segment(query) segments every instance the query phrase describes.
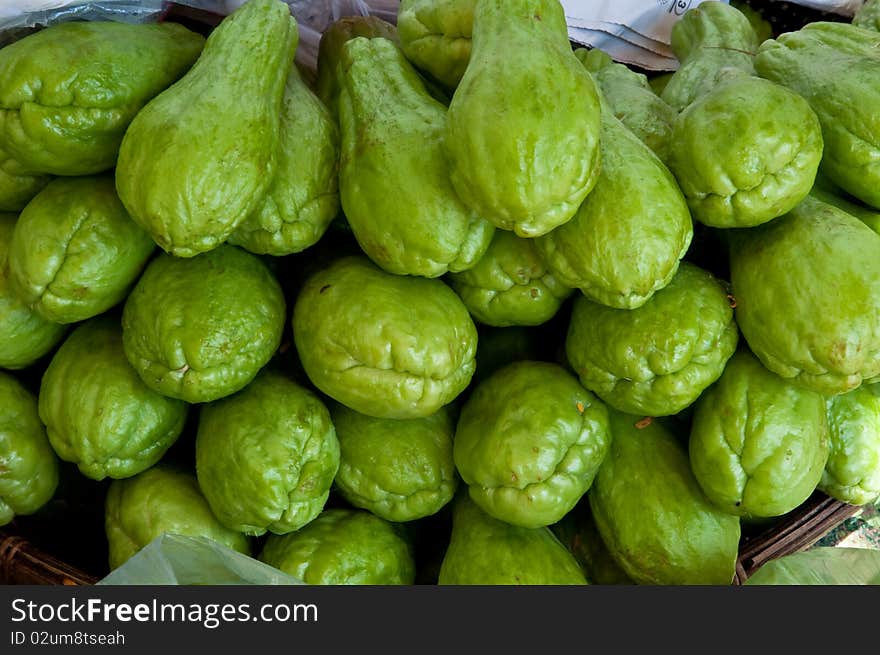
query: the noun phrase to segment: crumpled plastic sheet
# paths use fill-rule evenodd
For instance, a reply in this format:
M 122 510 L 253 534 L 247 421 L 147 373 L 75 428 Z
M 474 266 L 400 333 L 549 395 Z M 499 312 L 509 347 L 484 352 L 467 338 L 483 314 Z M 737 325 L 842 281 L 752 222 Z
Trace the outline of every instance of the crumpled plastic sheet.
M 766 563 L 746 581 L 746 585 L 880 585 L 880 550 L 867 548 L 821 547 L 784 556 Z
M 233 550 L 209 538 L 166 533 L 156 538 L 128 560 L 96 584 L 103 585 L 302 585 L 304 582 L 256 559 Z

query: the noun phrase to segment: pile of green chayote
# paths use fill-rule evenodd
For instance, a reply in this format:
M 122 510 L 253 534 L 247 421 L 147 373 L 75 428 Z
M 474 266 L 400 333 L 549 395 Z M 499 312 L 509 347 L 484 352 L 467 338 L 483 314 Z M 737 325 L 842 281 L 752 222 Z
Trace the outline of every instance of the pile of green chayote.
M 0 494 L 0 525 L 39 511 L 56 495 L 66 466 L 107 489 L 104 511 L 110 568 L 116 568 L 163 531 L 206 536 L 314 584 L 731 584 L 742 531 L 793 511 L 817 490 L 854 506 L 874 502 L 880 494 L 880 362 L 880 65 L 880 38 L 870 5 L 853 23 L 815 22 L 772 38 L 758 37 L 759 18 L 717 1 L 688 10 L 671 33 L 680 68 L 659 83 L 595 50 L 572 49 L 558 0 L 402 0 L 396 27 L 375 18 L 341 18 L 322 35 L 314 86 L 295 67 L 298 26 L 281 0 L 249 0 L 204 37 L 176 24 L 63 23 L 46 28 L 0 49 L 0 211 L 0 316 Z

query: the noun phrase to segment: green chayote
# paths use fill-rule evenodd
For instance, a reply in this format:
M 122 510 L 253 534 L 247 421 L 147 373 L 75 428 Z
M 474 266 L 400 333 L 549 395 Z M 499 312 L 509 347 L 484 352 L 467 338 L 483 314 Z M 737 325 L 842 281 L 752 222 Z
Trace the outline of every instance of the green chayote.
M 521 238 L 506 230 L 497 230 L 488 249 L 473 267 L 463 272 L 448 275 L 449 284 L 459 295 L 475 319 L 484 324 L 499 327 L 506 327 L 518 325 L 534 326 L 546 323 L 557 313 L 565 299 L 571 295 L 573 290 L 560 284 L 545 265 L 536 248 L 534 240 Z
M 11 157 L 0 146 L 0 212 L 20 212 L 34 196 L 45 187 L 51 178 L 49 175 L 33 174 Z
M 401 0 L 397 15 L 397 26 L 403 51 L 412 63 L 448 88 L 455 89 L 465 72 L 470 58 L 473 17 L 476 0 Z
M 276 256 L 293 254 L 314 245 L 323 235 L 338 212 L 340 205 L 338 190 L 338 167 L 339 145 L 338 127 L 327 109 L 301 78 L 298 68 L 294 64 L 290 71 L 284 93 L 275 177 L 265 197 L 256 210 L 238 226 L 228 239 L 229 243 L 243 247 L 251 252 Z
M 121 328 L 115 319 L 96 317 L 78 326 L 54 355 L 42 378 L 39 396 L 39 411 L 53 448 L 63 460 L 75 463 L 83 475 L 95 480 L 130 477 L 149 468 L 158 462 L 183 431 L 188 408 L 184 402 L 166 397 L 148 388 L 128 362 L 123 349 Z
M 313 521 L 298 531 L 282 536 L 270 534 L 259 556 L 260 560 L 310 584 L 317 585 L 412 585 L 415 578 L 415 565 L 411 544 L 403 537 L 399 527 L 365 511 L 337 508 L 326 510 Z
M 825 398 L 819 394 L 803 388 L 768 371 L 749 351 L 742 349 L 732 357 L 717 383 L 703 394 L 696 404 L 690 433 L 689 454 L 694 475 L 708 498 L 718 507 L 728 513 L 750 518 L 774 517 L 786 513 L 802 503 L 812 494 L 820 480 L 828 455 L 828 430 L 825 413 Z
M 453 400 L 468 386 L 474 372 L 477 331 L 467 309 L 455 293 L 440 280 L 394 275 L 384 272 L 363 256 L 346 256 L 338 259 L 309 277 L 296 298 L 292 321 L 294 341 L 304 369 L 313 384 L 330 397 L 361 413 L 380 418 L 416 418 L 428 416 Z
M 482 0 L 474 7 L 472 57 L 449 106 L 446 141 L 452 183 L 464 203 L 502 229 L 512 230 L 522 237 L 537 237 L 570 220 L 595 184 L 600 169 L 599 136 L 600 107 L 598 90 L 571 50 L 563 9 L 557 0 Z
M 737 558 L 740 535 L 740 519 L 716 508 L 704 495 L 690 468 L 687 452 L 676 436 L 658 421 L 609 410 L 611 433 L 611 447 L 587 495 L 596 525 L 605 544 L 616 561 L 637 584 L 681 585 L 704 584 L 726 585 L 732 582 Z
M 354 411 L 337 403 L 330 410 L 339 440 L 341 459 L 335 482 L 338 492 L 353 505 L 368 510 L 383 519 L 396 522 L 411 521 L 435 514 L 452 499 L 458 485 L 452 450 L 455 427 L 452 409 L 448 405 L 429 417 L 403 420 L 374 418 Z
M 880 236 L 853 216 L 809 196 L 785 216 L 763 226 L 737 232 L 730 248 L 731 285 L 736 301 L 735 316 L 742 335 L 752 351 L 769 370 L 824 394 L 836 394 L 855 389 L 862 381 L 880 377 Z
M 249 555 L 251 550 L 250 542 L 244 534 L 226 528 L 215 517 L 200 490 L 195 475 L 160 463 L 133 477 L 113 481 L 108 488 L 105 504 L 105 529 L 109 550 L 109 567 L 116 569 L 154 539 L 167 532 L 187 536 L 196 536 L 208 538 L 236 551 Z
M 281 287 L 268 268 L 258 257 L 232 246 L 225 245 L 192 258 L 178 258 L 162 253 L 150 263 L 126 301 L 122 314 L 123 340 L 126 356 L 147 386 L 164 395 L 194 403 L 213 401 L 236 392 L 246 386 L 272 357 L 280 345 L 286 317 L 285 299 Z
M 449 543 L 441 564 L 438 581 L 439 585 L 585 585 L 587 581 L 576 560 L 548 527 L 528 528 L 515 526 L 492 517 L 481 509 L 465 494 L 459 494 L 453 504 L 453 523 Z
M 875 81 L 880 73 L 880 33 L 846 23 L 817 21 L 763 43 L 755 60 L 756 69 L 761 76 L 787 87 L 807 100 L 821 125 L 824 147 L 822 155 L 821 170 L 836 184 L 854 196 L 880 210 L 880 116 L 874 109 L 880 101 L 880 87 Z
M 73 21 L 53 24 L 0 49 L 0 148 L 23 165 L 27 172 L 74 176 L 94 174 L 112 168 L 116 161 L 121 140 L 131 121 L 147 102 L 183 75 L 196 60 L 205 42 L 204 37 L 177 23 L 134 24 L 112 21 Z
M 6 525 L 17 515 L 26 515 L 34 513 L 53 498 L 59 479 L 58 460 L 50 445 L 38 414 L 37 398 L 9 374 L 0 371 L 0 526 Z
M 560 366 L 548 362 L 520 361 L 501 368 L 477 386 L 462 407 L 454 439 L 454 461 L 473 501 L 491 516 L 514 525 L 532 528 L 549 525 L 558 521 L 573 507 L 589 488 L 608 450 L 610 437 L 606 409 L 603 403 L 580 385 L 575 377 Z
M 590 584 L 610 585 L 633 584 L 633 582 L 612 556 L 598 531 L 591 513 L 587 499 L 583 499 L 559 522 L 549 527 L 569 550 L 578 562 Z
M 855 505 L 874 503 L 880 496 L 880 397 L 876 389 L 863 385 L 854 391 L 829 398 L 827 402 L 827 415 L 829 431 L 829 456 L 818 487 L 827 494 L 841 501 Z
M 46 320 L 66 324 L 81 321 L 105 312 L 125 299 L 156 247 L 150 236 L 131 219 L 116 194 L 112 175 L 55 178 L 28 204 L 17 222 L 9 248 L 10 282 L 18 296 Z
M 609 308 L 582 297 L 575 300 L 566 340 L 566 349 L 568 360 L 584 387 L 594 392 L 609 405 L 622 412 L 652 416 L 674 415 L 693 403 L 703 391 L 718 379 L 738 342 L 738 332 L 726 290 L 714 276 L 684 261 L 670 283 L 639 308 L 631 310 Z
M 11 287 L 7 262 L 9 245 L 12 239 L 17 217 L 13 214 L 0 213 L 0 368 L 15 369 L 25 368 L 44 356 L 61 340 L 66 330 L 64 325 L 48 321 L 42 317 L 21 300 Z
M 684 197 L 671 173 L 654 153 L 609 112 L 602 114 L 600 147 L 602 165 L 598 181 L 571 221 L 536 240 L 536 245 L 548 268 L 560 283 L 580 289 L 589 299 L 609 306 L 630 309 L 643 305 L 655 292 L 668 284 L 678 268 L 679 262 L 689 248 L 693 235 L 693 223 Z
M 283 534 L 299 529 L 315 518 L 323 509 L 340 462 L 340 449 L 329 411 L 315 394 L 278 373 L 263 371 L 241 392 L 204 406 L 201 411 L 196 441 L 196 465 L 199 484 L 215 515 L 225 526 L 250 535 L 260 535 L 268 531 Z
M 460 271 L 472 267 L 487 249 L 495 229 L 493 225 L 463 204 L 450 183 L 443 146 L 446 123 L 446 107 L 429 95 L 417 73 L 396 45 L 387 39 L 356 37 L 345 43 L 342 49 L 338 106 L 342 149 L 339 177 L 342 206 L 355 237 L 363 250 L 378 266 L 393 274 L 437 277 L 449 271 Z
M 181 79 L 148 103 L 132 121 L 121 144 L 116 171 L 116 182 L 120 198 L 136 222 L 145 228 L 163 250 L 176 256 L 189 257 L 213 249 L 226 240 L 238 226 L 259 207 L 275 178 L 284 91 L 298 41 L 298 29 L 287 4 L 279 0 L 249 0 L 227 17 L 211 32 L 196 63 Z

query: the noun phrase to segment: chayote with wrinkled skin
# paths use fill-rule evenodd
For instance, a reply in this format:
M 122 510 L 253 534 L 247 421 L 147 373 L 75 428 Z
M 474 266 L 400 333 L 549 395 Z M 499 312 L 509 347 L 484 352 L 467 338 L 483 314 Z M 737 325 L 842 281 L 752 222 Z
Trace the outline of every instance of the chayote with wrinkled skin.
M 337 403 L 331 409 L 331 415 L 337 432 L 341 454 L 339 470 L 335 479 L 336 488 L 343 497 L 356 507 L 365 509 L 388 521 L 407 522 L 435 514 L 452 499 L 459 483 L 453 459 L 452 446 L 455 425 L 452 409 L 448 406 L 425 418 L 409 419 L 383 419 L 366 416 Z
M 829 431 L 829 455 L 818 488 L 835 499 L 854 505 L 872 504 L 880 498 L 880 399 L 875 388 L 864 385 L 851 392 L 827 399 L 827 415 Z
M 196 441 L 196 467 L 200 487 L 218 520 L 230 528 L 255 537 L 268 531 L 281 535 L 297 530 L 311 521 L 323 510 L 340 463 L 340 448 L 329 410 L 315 394 L 276 372 L 263 371 L 241 392 L 204 406 L 201 411 Z
M 398 527 L 366 511 L 336 508 L 326 510 L 313 521 L 298 531 L 282 536 L 270 534 L 259 557 L 261 561 L 313 585 L 412 585 L 415 578 L 415 564 L 411 545 Z
M 18 161 L 11 157 L 0 146 L 0 212 L 20 212 L 34 196 L 46 186 L 51 178 L 47 175 L 29 173 Z
M 58 460 L 50 445 L 38 414 L 37 398 L 9 374 L 0 371 L 0 526 L 10 523 L 16 515 L 32 515 L 53 498 L 59 480 Z
M 638 584 L 683 585 L 709 584 L 726 585 L 733 581 L 740 536 L 740 519 L 717 508 L 706 498 L 691 470 L 686 449 L 672 432 L 657 420 L 650 420 L 609 410 L 611 433 L 611 447 L 587 495 L 596 525 L 609 551 L 628 576 Z
M 217 247 L 260 206 L 276 175 L 284 90 L 298 41 L 298 28 L 287 5 L 279 0 L 250 0 L 228 16 L 211 33 L 198 60 L 181 79 L 148 103 L 132 121 L 121 144 L 116 171 L 116 182 L 120 198 L 136 222 L 143 226 L 164 251 L 180 257 L 190 257 Z
M 497 327 L 521 326 L 536 326 L 547 322 L 557 313 L 565 299 L 571 295 L 573 290 L 560 284 L 547 268 L 536 249 L 534 240 L 521 238 L 509 231 L 497 230 L 488 249 L 472 268 L 466 271 L 450 274 L 448 278 L 449 284 L 459 295 L 474 318 L 481 323 Z
M 392 274 L 434 277 L 472 267 L 488 248 L 495 229 L 493 225 L 463 204 L 450 183 L 443 144 L 446 124 L 446 108 L 429 95 L 418 75 L 397 46 L 387 39 L 358 37 L 345 42 L 341 58 L 339 108 L 341 151 L 339 181 L 342 206 L 355 237 L 363 250 L 376 264 Z
M 229 237 L 228 242 L 242 247 L 254 253 L 281 256 L 297 253 L 315 244 L 323 235 L 339 211 L 338 176 L 339 137 L 337 126 L 327 109 L 302 79 L 295 64 L 290 71 L 284 93 L 275 177 L 265 197 L 253 214 L 244 220 Z
M 28 204 L 17 222 L 9 248 L 10 281 L 17 295 L 46 320 L 66 324 L 78 322 L 101 314 L 123 301 L 139 277 L 155 249 L 155 244 L 148 234 L 131 219 L 116 194 L 112 176 L 55 178 Z
M 601 145 L 602 166 L 598 181 L 571 221 L 536 239 L 536 245 L 549 270 L 560 283 L 576 288 L 593 301 L 613 307 L 631 309 L 641 306 L 658 290 L 667 285 L 675 273 L 693 238 L 693 223 L 684 197 L 671 173 L 654 153 L 609 112 L 602 114 Z
M 822 130 L 816 115 L 805 100 L 785 87 L 764 79 L 738 73 L 720 80 L 709 93 L 702 95 L 680 113 L 674 123 L 668 163 L 686 197 L 694 219 L 715 228 L 750 227 L 767 222 L 784 214 L 804 198 L 812 187 L 823 152 Z
M 672 127 L 677 112 L 654 92 L 650 86 L 646 75 L 639 73 L 620 63 L 616 63 L 609 55 L 599 49 L 577 48 L 575 54 L 587 70 L 591 72 L 613 114 L 663 161 L 667 160 Z
M 121 327 L 115 319 L 97 317 L 78 325 L 54 355 L 42 378 L 39 396 L 39 411 L 52 447 L 62 460 L 75 463 L 83 475 L 95 480 L 127 478 L 146 470 L 158 462 L 183 432 L 188 409 L 186 403 L 161 395 L 146 386 L 127 360 L 123 348 Z
M 769 370 L 826 395 L 843 393 L 880 376 L 880 236 L 856 218 L 811 196 L 786 215 L 764 226 L 736 232 L 730 248 L 730 267 L 732 290 L 736 300 L 735 316 L 742 335 L 752 351 Z
M 857 10 L 852 20 L 852 24 L 862 28 L 876 31 L 880 31 L 880 3 L 876 0 L 866 0 L 862 6 Z
M 399 45 L 398 33 L 395 26 L 375 16 L 345 16 L 335 21 L 321 34 L 317 59 L 316 93 L 334 117 L 338 117 L 338 100 L 341 87 L 341 64 L 343 48 L 346 42 L 357 37 L 386 39 Z
M 684 261 L 671 282 L 640 308 L 629 310 L 606 307 L 582 297 L 575 299 L 566 339 L 567 358 L 584 387 L 592 391 L 610 406 L 625 413 L 658 416 L 677 414 L 695 401 L 703 391 L 718 379 L 738 344 L 738 332 L 726 288 L 712 274 Z
M 596 86 L 571 50 L 563 9 L 557 0 L 481 0 L 474 8 L 472 57 L 449 106 L 446 141 L 452 183 L 464 203 L 502 229 L 511 230 L 521 237 L 537 237 L 570 220 L 595 184 L 600 169 L 599 136 L 600 101 Z
M 45 319 L 23 302 L 11 287 L 7 262 L 9 246 L 11 242 L 17 218 L 14 214 L 0 213 L 0 368 L 19 369 L 29 366 L 48 353 L 62 338 L 66 330 L 65 326 Z
M 312 383 L 324 393 L 358 412 L 379 418 L 417 418 L 429 416 L 454 399 L 468 386 L 474 372 L 477 331 L 467 309 L 452 289 L 439 280 L 395 275 L 384 272 L 363 256 L 346 256 L 338 259 L 309 277 L 296 299 L 292 321 L 294 341 L 304 369 Z
M 548 362 L 520 361 L 505 366 L 480 384 L 463 405 L 456 429 L 453 454 L 456 467 L 468 489 L 471 499 L 487 513 L 510 524 L 531 528 L 549 525 L 558 521 L 573 507 L 589 488 L 609 448 L 610 435 L 605 405 L 579 384 L 576 378 L 560 366 Z
M 728 513 L 752 519 L 779 516 L 797 507 L 812 494 L 820 480 L 828 455 L 828 430 L 825 413 L 825 398 L 819 394 L 803 388 L 770 372 L 749 351 L 742 349 L 732 357 L 717 383 L 703 394 L 696 404 L 690 433 L 689 453 L 692 470 L 706 496 L 718 507 Z
M 699 98 L 713 91 L 718 81 L 719 73 L 723 76 L 736 71 L 748 75 L 754 75 L 754 57 L 760 42 L 754 28 L 747 17 L 737 9 L 723 2 L 704 2 L 690 9 L 673 25 L 670 37 L 670 46 L 681 64 L 667 81 L 661 93 L 662 99 L 676 110 L 680 112 Z
M 213 514 L 199 488 L 196 476 L 161 463 L 133 477 L 113 481 L 108 488 L 105 504 L 105 531 L 109 548 L 109 567 L 116 569 L 154 539 L 167 532 L 180 535 L 208 538 L 236 551 L 249 555 L 251 551 L 250 541 L 244 534 L 224 527 Z
M 587 499 L 583 499 L 559 522 L 549 527 L 553 532 L 568 549 L 579 563 L 589 583 L 603 585 L 630 585 L 634 583 L 609 552 L 595 524 Z
M 880 101 L 880 87 L 875 83 L 880 71 L 880 33 L 846 23 L 817 21 L 763 43 L 755 59 L 755 66 L 761 76 L 787 87 L 807 100 L 821 123 L 824 144 L 821 169 L 831 180 L 854 196 L 880 210 L 880 117 L 874 109 Z
M 438 581 L 439 585 L 585 585 L 587 581 L 577 561 L 548 527 L 530 528 L 515 526 L 492 517 L 481 509 L 465 494 L 460 493 L 453 503 L 453 521 L 449 544 L 441 564 Z
M 21 163 L 28 172 L 75 176 L 95 174 L 110 169 L 115 165 L 122 138 L 131 121 L 147 102 L 181 77 L 200 56 L 205 38 L 177 23 L 133 24 L 111 21 L 72 21 L 54 24 L 4 47 L 0 53 L 0 148 Z
M 126 301 L 122 314 L 123 340 L 126 356 L 147 386 L 160 393 L 192 403 L 210 402 L 239 391 L 251 382 L 272 357 L 280 345 L 286 317 L 286 305 L 282 289 L 265 264 L 256 256 L 233 246 L 225 245 L 193 258 L 177 258 L 163 253 L 151 262 Z
M 450 89 L 456 88 L 465 72 L 470 59 L 473 18 L 476 0 L 401 0 L 397 15 L 397 25 L 404 54 L 413 64 Z

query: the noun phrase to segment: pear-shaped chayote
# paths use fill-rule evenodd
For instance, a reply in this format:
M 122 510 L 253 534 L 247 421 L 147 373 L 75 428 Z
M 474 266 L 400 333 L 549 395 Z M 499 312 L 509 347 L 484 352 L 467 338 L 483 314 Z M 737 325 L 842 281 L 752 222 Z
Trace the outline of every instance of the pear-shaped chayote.
M 112 176 L 60 177 L 53 180 L 28 204 L 16 223 L 9 249 L 10 282 L 21 299 L 47 320 L 66 324 L 81 321 L 103 313 L 123 300 L 139 277 L 156 247 L 149 235 L 132 220 L 117 196 Z
M 157 96 L 139 112 L 124 135 L 116 169 L 116 182 L 120 198 L 134 219 L 149 232 L 162 249 L 176 256 L 190 257 L 217 247 L 259 206 L 275 178 L 283 96 L 298 39 L 298 29 L 287 4 L 278 0 L 250 0 L 222 21 L 210 35 L 198 60 L 180 80 Z
M 0 49 L 0 149 L 20 163 L 26 173 L 51 173 L 61 175 L 90 175 L 114 167 L 122 138 L 131 121 L 146 103 L 185 73 L 199 56 L 205 41 L 204 37 L 177 23 L 135 24 L 113 21 L 72 21 L 53 24 Z
M 600 103 L 596 85 L 575 56 L 570 45 L 563 8 L 557 0 L 479 0 L 474 8 L 472 56 L 449 106 L 446 140 L 452 182 L 464 203 L 502 229 L 512 230 L 522 237 L 537 237 L 570 220 L 595 184 L 600 167 L 599 138 Z
M 0 371 L 0 526 L 8 524 L 15 516 L 35 513 L 53 497 L 59 480 L 58 460 L 50 445 L 43 425 L 38 414 L 37 398 L 12 376 Z
M 401 0 L 397 15 L 397 26 L 403 51 L 413 64 L 449 89 L 454 89 L 461 80 L 470 59 L 473 16 L 476 0 Z
M 770 372 L 745 348 L 732 357 L 717 383 L 705 392 L 696 403 L 690 434 L 689 451 L 692 470 L 706 496 L 718 507 L 727 513 L 753 518 L 779 516 L 797 507 L 812 494 L 820 480 L 828 455 L 828 432 L 825 411 L 825 398 L 817 393 L 803 388 Z
M 342 205 L 355 237 L 363 250 L 375 263 L 390 273 L 431 277 L 471 268 L 487 249 L 495 229 L 493 225 L 463 204 L 451 185 L 443 146 L 447 115 L 445 107 L 428 93 L 418 75 L 397 46 L 387 39 L 356 37 L 343 45 L 340 75 L 339 116 L 342 146 L 339 178 Z

